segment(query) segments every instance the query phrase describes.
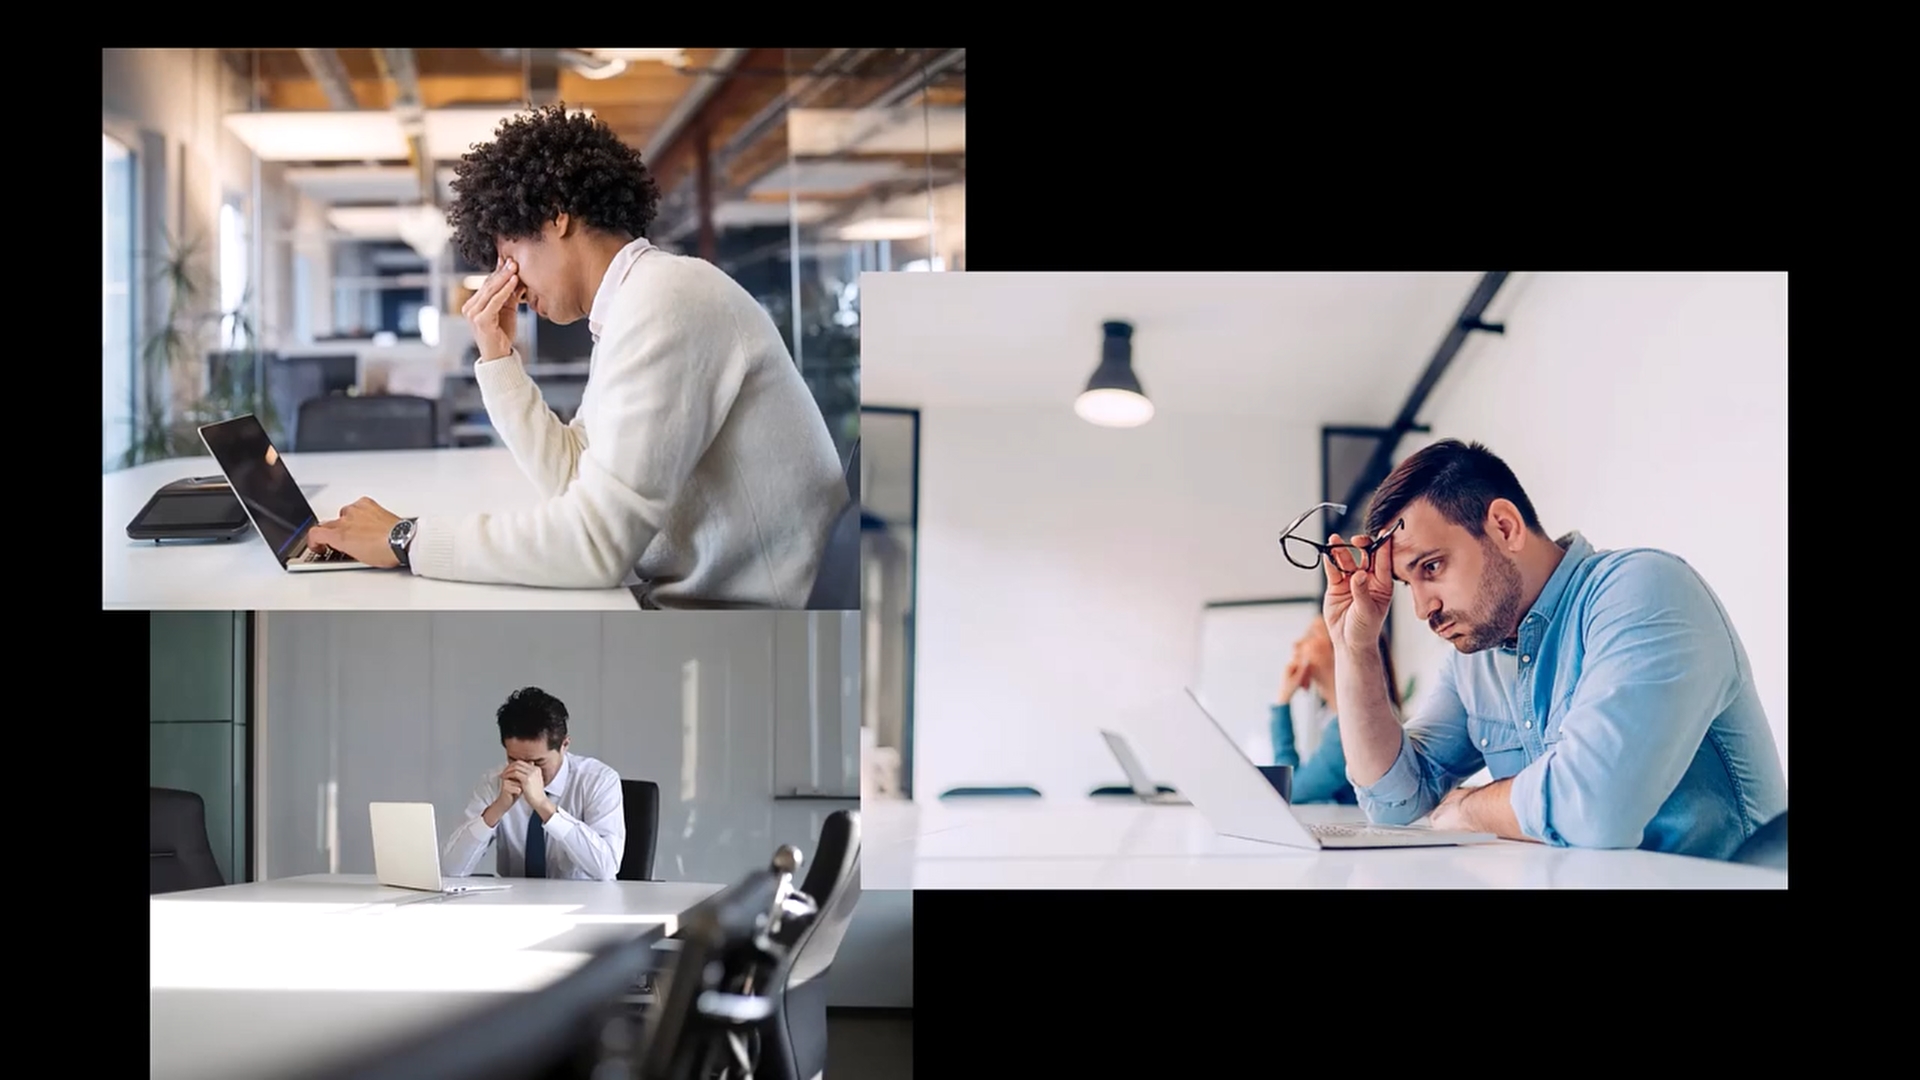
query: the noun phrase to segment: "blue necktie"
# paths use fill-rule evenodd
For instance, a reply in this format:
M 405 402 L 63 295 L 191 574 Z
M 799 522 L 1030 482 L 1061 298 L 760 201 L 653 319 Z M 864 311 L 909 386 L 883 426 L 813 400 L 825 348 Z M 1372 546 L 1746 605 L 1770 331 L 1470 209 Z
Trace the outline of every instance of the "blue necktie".
M 526 842 L 526 867 L 525 876 L 529 878 L 544 878 L 546 874 L 546 854 L 543 822 L 538 813 L 530 813 Z

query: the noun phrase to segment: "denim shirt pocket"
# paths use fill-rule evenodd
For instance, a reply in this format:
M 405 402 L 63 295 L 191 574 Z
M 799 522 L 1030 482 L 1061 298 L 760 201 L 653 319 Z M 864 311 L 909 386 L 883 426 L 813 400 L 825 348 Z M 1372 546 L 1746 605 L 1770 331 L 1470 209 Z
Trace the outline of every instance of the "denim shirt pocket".
M 1467 727 L 1474 746 L 1482 756 L 1491 779 L 1496 781 L 1509 778 L 1519 773 L 1527 764 L 1527 752 L 1515 726 L 1504 718 L 1493 718 L 1469 714 Z

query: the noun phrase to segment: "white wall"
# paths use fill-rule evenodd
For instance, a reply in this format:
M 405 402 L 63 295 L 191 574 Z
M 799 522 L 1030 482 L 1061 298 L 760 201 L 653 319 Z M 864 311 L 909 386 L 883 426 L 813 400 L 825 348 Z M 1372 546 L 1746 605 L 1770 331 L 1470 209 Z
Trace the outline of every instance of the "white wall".
M 1513 278 L 1495 305 L 1507 327 L 1505 336 L 1475 335 L 1440 383 L 1423 416 L 1433 432 L 1405 440 L 1402 458 L 1434 439 L 1453 437 L 1484 442 L 1513 468 L 1551 536 L 1578 529 L 1599 548 L 1650 546 L 1672 550 L 1697 568 L 1725 605 L 1746 647 L 1784 764 L 1787 756 L 1786 491 L 1786 278 L 1782 273 L 1542 273 Z M 1396 615 L 1398 662 L 1426 682 L 1447 648 L 1414 620 L 1404 596 Z
M 791 612 L 675 613 L 666 619 L 636 612 L 629 615 L 553 614 L 272 613 L 256 619 L 265 674 L 256 713 L 256 865 L 262 880 L 316 872 L 372 873 L 369 801 L 431 800 L 443 835 L 455 822 L 480 775 L 503 761 L 494 713 L 511 691 L 538 685 L 568 705 L 573 750 L 605 761 L 624 777 L 658 782 L 662 800 L 655 878 L 728 884 L 769 861 L 778 844 L 793 843 L 809 854 L 827 813 L 857 807 L 858 615 Z M 856 975 L 836 976 L 831 994 L 836 1005 L 910 1005 L 910 967 L 896 951 L 911 904 L 883 903 L 859 908 L 842 949 Z M 870 939 L 887 957 L 866 956 Z
M 926 408 L 922 416 L 913 780 L 916 799 L 931 799 L 952 785 L 1032 783 L 1052 799 L 1080 800 L 1094 787 L 1122 780 L 1095 729 L 1131 707 L 1178 692 L 1196 677 L 1200 611 L 1209 600 L 1292 595 L 1312 589 L 1311 575 L 1284 562 L 1275 539 L 1289 516 L 1319 499 L 1318 429 L 1257 419 L 1162 414 L 1141 429 L 1100 429 L 1079 420 L 1065 403 L 1053 409 Z
M 218 209 L 225 195 L 256 196 L 253 155 L 224 125 L 224 114 L 252 107 L 247 81 L 230 70 L 213 49 L 103 49 L 103 127 L 141 150 L 141 182 L 146 186 L 140 250 L 159 251 L 164 234 L 195 236 L 202 240 L 208 277 L 202 303 L 210 309 L 218 303 Z M 291 245 L 287 237 L 306 200 L 284 183 L 280 166 L 265 165 L 258 180 L 259 216 L 249 213 L 247 227 L 254 248 L 256 325 L 271 348 L 291 326 Z M 150 287 L 144 293 L 142 318 L 149 321 L 165 312 L 166 295 Z

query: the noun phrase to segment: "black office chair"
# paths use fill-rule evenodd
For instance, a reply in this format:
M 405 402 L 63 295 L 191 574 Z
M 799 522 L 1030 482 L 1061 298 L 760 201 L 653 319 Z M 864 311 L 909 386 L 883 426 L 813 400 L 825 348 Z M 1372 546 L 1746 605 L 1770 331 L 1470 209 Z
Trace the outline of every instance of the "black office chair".
M 678 954 L 660 977 L 663 987 L 661 1006 L 645 1014 L 635 1075 L 642 1080 L 691 1080 L 778 1075 L 759 1068 L 764 1029 L 779 1016 L 793 957 L 823 911 L 809 895 L 795 888 L 792 876 L 801 859 L 797 850 L 783 845 L 769 870 L 759 871 L 687 913 L 674 940 Z
M 860 895 L 861 830 L 858 812 L 843 809 L 830 814 L 825 820 L 801 891 L 817 905 L 817 912 L 805 923 L 789 923 L 776 938 L 791 950 L 785 961 L 783 992 L 774 997 L 774 1013 L 758 1026 L 760 1055 L 755 1080 L 811 1080 L 824 1072 L 827 1062 L 828 1038 L 827 1012 L 829 972 Z
M 1042 792 L 1035 787 L 1028 785 L 1004 785 L 1002 786 L 962 786 L 950 788 L 938 795 L 941 800 L 956 798 L 977 797 L 1011 797 L 1042 798 Z
M 1763 825 L 1739 847 L 1731 857 L 1731 862 L 1787 871 L 1787 841 L 1788 811 L 1784 811 Z
M 856 437 L 843 464 L 843 479 L 847 485 L 849 500 L 839 513 L 830 532 L 806 606 L 807 610 L 858 610 L 861 605 L 860 565 L 861 561 L 860 441 Z
M 860 566 L 860 504 L 851 499 L 842 509 L 831 530 L 806 606 L 807 610 L 858 610 L 861 605 Z
M 346 396 L 331 395 L 307 399 L 301 404 L 296 425 L 298 452 L 315 452 L 430 449 L 438 445 L 437 404 L 431 398 L 403 395 Z
M 626 837 L 622 861 L 616 875 L 618 881 L 653 881 L 653 868 L 656 855 L 660 812 L 660 791 L 657 782 L 621 779 Z
M 226 883 L 215 859 L 206 828 L 204 801 L 198 793 L 150 786 L 150 895 L 222 886 Z

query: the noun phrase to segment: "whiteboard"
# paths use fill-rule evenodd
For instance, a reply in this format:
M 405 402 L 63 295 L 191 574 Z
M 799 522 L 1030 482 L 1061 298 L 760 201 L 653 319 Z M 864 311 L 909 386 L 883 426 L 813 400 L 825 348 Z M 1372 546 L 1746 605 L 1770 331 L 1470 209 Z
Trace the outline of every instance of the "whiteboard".
M 1253 763 L 1272 763 L 1271 711 L 1294 644 L 1321 613 L 1320 599 L 1312 597 L 1207 606 L 1202 612 L 1199 666 L 1194 688 L 1210 713 L 1236 740 Z M 1312 722 L 1311 692 L 1303 692 L 1294 696 L 1296 748 L 1303 762 L 1317 746 L 1320 725 Z

